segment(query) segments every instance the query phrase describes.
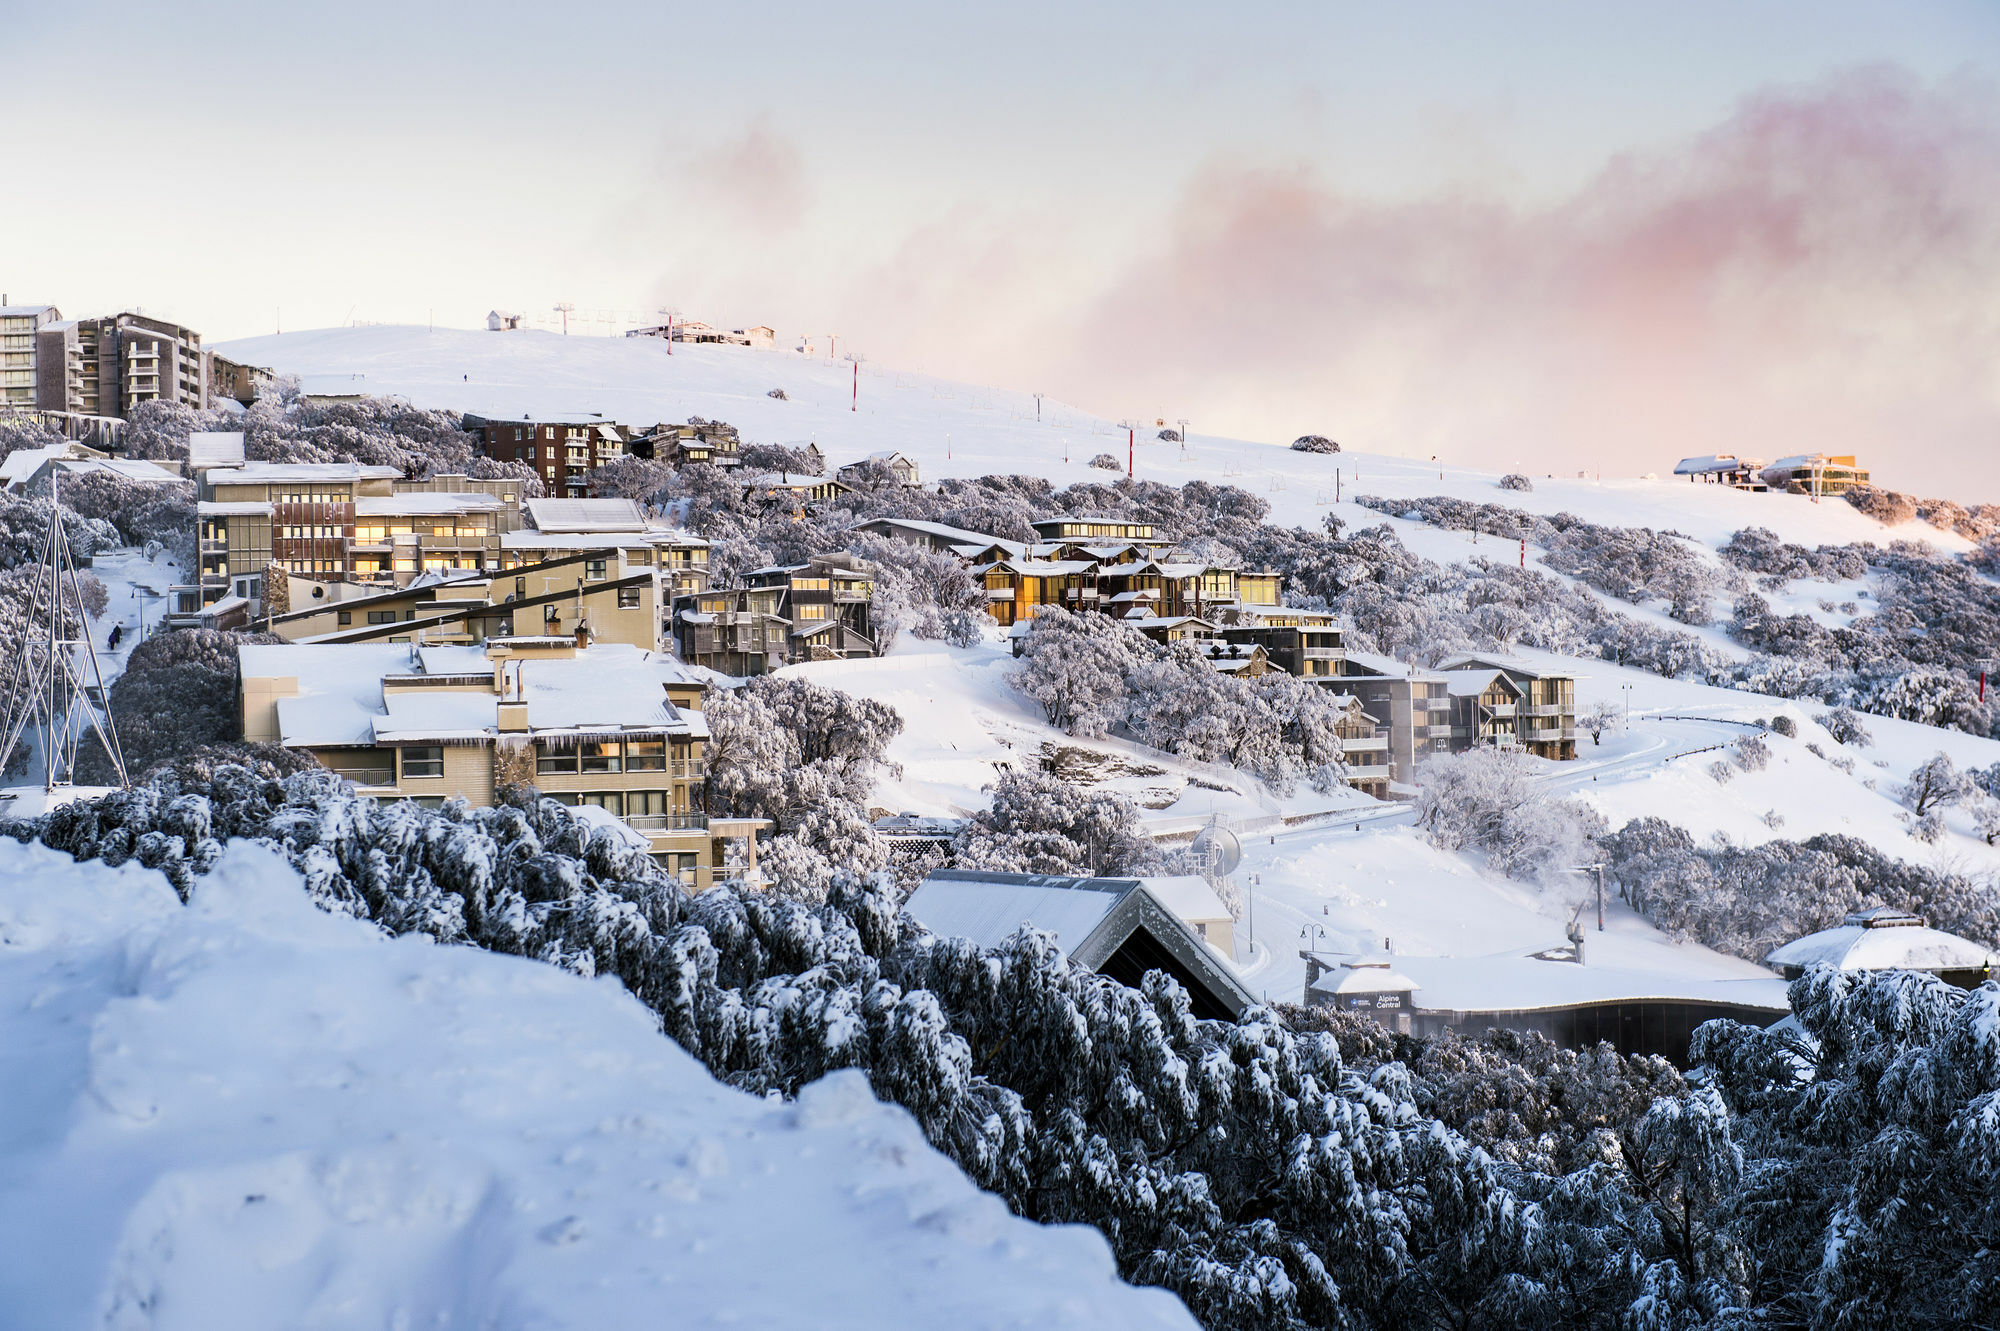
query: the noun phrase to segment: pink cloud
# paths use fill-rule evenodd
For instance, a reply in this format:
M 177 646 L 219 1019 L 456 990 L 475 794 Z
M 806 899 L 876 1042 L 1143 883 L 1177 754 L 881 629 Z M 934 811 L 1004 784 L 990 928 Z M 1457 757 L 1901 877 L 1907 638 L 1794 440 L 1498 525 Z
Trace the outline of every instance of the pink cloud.
M 1554 469 L 1667 470 L 1681 454 L 1724 450 L 1774 455 L 1813 448 L 1868 454 L 1885 483 L 1952 494 L 1972 480 L 1986 499 L 2000 499 L 2000 193 L 2000 118 L 1987 88 L 1926 86 L 1881 70 L 1853 73 L 1812 89 L 1765 93 L 1690 143 L 1615 160 L 1568 199 L 1534 209 L 1477 191 L 1390 205 L 1348 196 L 1309 169 L 1251 171 L 1217 163 L 1192 180 L 1162 244 L 1081 309 L 1048 374 L 1059 390 L 1084 403 L 1153 403 L 1226 430 L 1279 438 L 1312 430 L 1367 448 Z

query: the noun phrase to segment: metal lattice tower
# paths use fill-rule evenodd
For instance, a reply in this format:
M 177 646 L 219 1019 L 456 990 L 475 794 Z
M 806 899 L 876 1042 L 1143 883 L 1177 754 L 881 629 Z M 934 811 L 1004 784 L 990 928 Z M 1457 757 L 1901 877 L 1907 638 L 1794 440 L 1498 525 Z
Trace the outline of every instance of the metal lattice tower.
M 26 621 L 10 677 L 7 713 L 0 731 L 0 773 L 4 773 L 24 735 L 35 734 L 45 759 L 44 791 L 73 786 L 78 747 L 86 731 L 95 733 L 111 763 L 120 787 L 130 785 L 83 604 L 73 557 L 63 528 L 61 507 L 52 473 L 50 525 L 27 605 Z M 105 707 L 101 717 L 89 694 L 92 687 Z M 88 672 L 79 669 L 79 647 Z

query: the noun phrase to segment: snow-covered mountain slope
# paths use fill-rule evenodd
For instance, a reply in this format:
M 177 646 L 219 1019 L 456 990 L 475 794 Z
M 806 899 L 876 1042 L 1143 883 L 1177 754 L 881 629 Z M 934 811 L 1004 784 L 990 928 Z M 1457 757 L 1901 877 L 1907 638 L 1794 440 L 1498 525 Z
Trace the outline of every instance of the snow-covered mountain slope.
M 531 962 L 400 938 L 316 910 L 282 861 L 239 842 L 183 909 L 158 872 L 89 863 L 0 839 L 0 1264 L 0 1325 L 59 1328 L 484 1327 L 1193 1327 L 1170 1294 L 1120 1285 L 1096 1231 L 1020 1222 L 929 1147 L 905 1112 L 876 1103 L 860 1073 L 837 1073 L 806 1089 L 794 1104 L 766 1103 L 725 1088 L 663 1036 L 624 989 Z
M 853 365 L 736 347 L 677 346 L 671 356 L 660 340 L 392 327 L 357 327 L 295 332 L 220 344 L 218 352 L 303 377 L 308 391 L 398 394 L 416 405 L 506 416 L 597 412 L 630 425 L 685 420 L 691 413 L 728 421 L 756 442 L 818 442 L 835 464 L 893 448 L 917 460 L 927 478 L 1027 472 L 1064 484 L 1107 477 L 1086 464 L 1101 451 L 1127 458 L 1127 431 L 1063 404 L 1036 401 L 1031 393 L 973 387 L 863 363 L 856 383 Z M 1919 522 L 1889 529 L 1842 502 L 1746 493 L 1668 479 L 1677 457 L 1607 455 L 1600 476 L 1535 477 L 1532 493 L 1500 491 L 1497 475 L 1378 454 L 1317 455 L 1215 435 L 1195 421 L 1188 445 L 1157 442 L 1157 424 L 1137 430 L 1137 475 L 1173 484 L 1197 478 L 1240 486 L 1270 502 L 1273 521 L 1316 528 L 1329 511 L 1351 524 L 1373 525 L 1382 515 L 1347 501 L 1358 494 L 1403 498 L 1442 494 L 1549 514 L 1567 510 L 1599 523 L 1676 530 L 1713 546 L 1747 525 L 1767 526 L 1785 540 L 1807 545 L 1907 538 L 1958 551 L 1965 541 Z M 1690 441 L 1691 454 L 1728 446 Z
M 1380 807 L 1373 798 L 1346 788 L 1323 794 L 1305 785 L 1283 795 L 1243 772 L 1196 762 L 1116 738 L 1076 739 L 1048 725 L 1038 708 L 1006 682 L 1016 666 L 1005 640 L 996 636 L 967 650 L 905 637 L 882 659 L 792 665 L 778 673 L 800 676 L 853 695 L 874 699 L 894 707 L 905 725 L 886 753 L 895 770 L 879 777 L 876 800 L 893 811 L 940 817 L 962 816 L 988 804 L 986 791 L 1004 770 L 1031 771 L 1053 762 L 1066 780 L 1118 791 L 1138 802 L 1146 825 L 1157 833 L 1192 829 L 1216 814 L 1236 821 Z

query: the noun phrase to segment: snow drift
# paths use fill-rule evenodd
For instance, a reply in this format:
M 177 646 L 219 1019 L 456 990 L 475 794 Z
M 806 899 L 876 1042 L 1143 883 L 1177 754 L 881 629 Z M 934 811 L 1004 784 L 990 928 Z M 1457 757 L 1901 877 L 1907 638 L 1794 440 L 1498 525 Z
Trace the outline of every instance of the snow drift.
M 875 1102 L 860 1072 L 833 1073 L 784 1105 L 726 1089 L 656 1030 L 650 1015 L 613 982 L 583 980 L 550 966 L 403 937 L 319 912 L 275 855 L 237 842 L 182 908 L 161 874 L 129 864 L 116 869 L 0 839 L 0 1152 L 0 1322 L 41 1328 L 526 1327 L 699 1325 L 1192 1327 L 1172 1295 L 1120 1285 L 1105 1241 L 1086 1227 L 1041 1227 L 1016 1219 L 932 1149 L 905 1112 Z

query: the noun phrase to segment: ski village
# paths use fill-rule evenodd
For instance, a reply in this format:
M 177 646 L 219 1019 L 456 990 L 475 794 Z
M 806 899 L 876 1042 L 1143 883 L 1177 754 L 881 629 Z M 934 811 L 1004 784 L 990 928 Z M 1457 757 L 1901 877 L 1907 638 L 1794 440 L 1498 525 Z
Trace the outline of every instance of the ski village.
M 139 314 L 80 319 L 17 299 L 0 310 L 8 398 L 0 418 L 0 613 L 10 645 L 0 820 L 0 1152 L 1 1303 L 19 1326 L 674 1325 L 676 1306 L 759 1325 L 1694 1326 L 1786 1308 L 1784 1325 L 1990 1321 L 2000 1129 L 2000 844 L 2000 508 L 1883 490 L 1855 457 L 1661 457 L 1649 475 L 1487 473 L 1347 450 L 1325 435 L 1260 446 L 1162 419 L 1110 423 L 1052 400 L 921 377 L 692 321 L 606 338 L 521 329 L 333 328 L 220 344 Z M 813 1301 L 756 1271 L 779 1254 Z

